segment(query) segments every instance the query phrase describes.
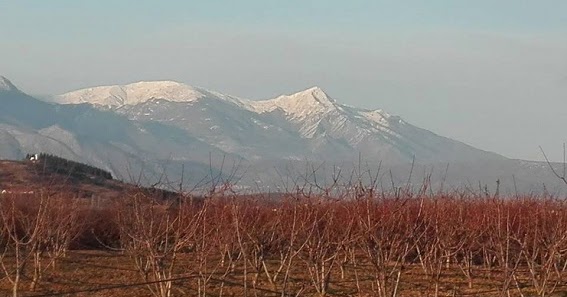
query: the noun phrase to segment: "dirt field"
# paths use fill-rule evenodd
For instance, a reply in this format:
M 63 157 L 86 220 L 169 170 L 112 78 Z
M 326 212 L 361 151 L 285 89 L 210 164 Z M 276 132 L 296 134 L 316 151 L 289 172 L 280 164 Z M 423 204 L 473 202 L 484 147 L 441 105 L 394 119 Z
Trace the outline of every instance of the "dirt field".
M 72 251 L 59 264 L 56 270 L 48 270 L 38 288 L 33 292 L 28 290 L 29 277 L 23 277 L 21 296 L 152 296 L 143 281 L 130 258 L 118 252 L 92 251 Z M 259 275 L 254 288 L 254 273 L 249 271 L 247 289 L 244 288 L 243 267 L 239 266 L 223 277 L 226 267 L 216 267 L 216 272 L 212 272 L 216 266 L 211 264 L 206 296 L 264 296 L 281 296 L 281 288 L 274 289 L 263 273 Z M 443 296 L 499 296 L 502 282 L 501 271 L 497 270 L 489 271 L 477 270 L 473 282 L 473 286 L 469 290 L 467 282 L 457 267 L 443 268 L 438 295 Z M 329 296 L 376 296 L 375 278 L 367 264 L 361 263 L 356 269 L 350 264 L 346 266 L 344 279 L 338 270 L 332 275 L 328 293 Z M 435 287 L 417 264 L 406 268 L 401 278 L 398 296 L 435 296 Z M 174 282 L 173 296 L 199 296 L 199 273 L 195 271 L 195 264 L 188 253 L 180 256 L 179 266 L 177 270 L 178 280 Z M 319 296 L 313 288 L 307 268 L 299 261 L 294 267 L 288 290 L 289 296 Z M 523 271 L 518 279 L 522 293 L 526 296 L 536 296 L 534 290 L 530 288 L 527 271 Z M 4 278 L 1 292 L 1 296 L 11 296 L 10 285 Z M 556 293 L 550 296 L 567 296 L 567 287 L 558 287 Z M 510 292 L 511 296 L 521 296 L 517 288 L 512 288 Z M 216 265 L 221 260 L 215 258 Z

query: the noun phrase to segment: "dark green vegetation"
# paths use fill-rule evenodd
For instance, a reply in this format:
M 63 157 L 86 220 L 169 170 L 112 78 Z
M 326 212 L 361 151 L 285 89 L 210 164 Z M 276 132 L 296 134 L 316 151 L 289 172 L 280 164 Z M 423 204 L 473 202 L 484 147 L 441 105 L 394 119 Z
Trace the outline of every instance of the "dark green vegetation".
M 106 179 L 112 179 L 112 174 L 109 172 L 93 166 L 86 164 L 65 159 L 51 154 L 42 153 L 37 156 L 38 157 L 37 164 L 44 170 L 51 173 L 64 174 L 85 178 L 89 176 Z M 26 156 L 26 160 L 29 160 L 35 157 L 35 155 L 27 154 Z

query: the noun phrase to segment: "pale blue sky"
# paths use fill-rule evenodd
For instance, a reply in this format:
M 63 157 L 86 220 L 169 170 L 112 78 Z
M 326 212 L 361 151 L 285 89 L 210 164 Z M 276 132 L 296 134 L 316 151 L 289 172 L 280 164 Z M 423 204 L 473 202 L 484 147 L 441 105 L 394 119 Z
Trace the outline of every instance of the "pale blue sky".
M 252 99 L 268 98 L 318 85 L 340 102 L 368 108 L 379 108 L 401 116 L 411 123 L 484 149 L 494 151 L 510 157 L 541 160 L 538 145 L 542 145 L 554 159 L 559 160 L 561 145 L 567 138 L 567 1 L 523 0 L 461 1 L 356 1 L 311 0 L 191 1 L 51 1 L 0 1 L 0 74 L 8 77 L 23 90 L 33 94 L 54 94 L 94 85 L 125 83 L 142 80 L 170 79 Z

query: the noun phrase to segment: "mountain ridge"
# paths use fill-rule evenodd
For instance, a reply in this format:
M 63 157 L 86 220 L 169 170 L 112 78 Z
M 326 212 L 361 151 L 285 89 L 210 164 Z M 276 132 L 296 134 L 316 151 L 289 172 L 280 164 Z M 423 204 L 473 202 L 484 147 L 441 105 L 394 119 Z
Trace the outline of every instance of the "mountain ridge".
M 58 103 L 71 104 L 76 104 L 87 103 L 108 106 L 119 107 L 125 105 L 139 104 L 151 99 L 163 99 L 167 98 L 168 101 L 177 102 L 190 102 L 198 99 L 204 96 L 197 89 L 187 85 L 173 81 L 142 81 L 123 85 L 110 85 L 86 88 L 73 91 L 57 96 L 56 100 Z
M 250 159 L 267 159 L 281 157 L 285 159 L 345 160 L 361 153 L 377 159 L 385 159 L 392 162 L 411 162 L 414 157 L 424 162 L 453 161 L 463 159 L 469 160 L 480 157 L 505 158 L 496 154 L 476 149 L 461 142 L 443 137 L 429 131 L 413 126 L 397 116 L 393 116 L 379 109 L 373 110 L 359 108 L 339 103 L 322 89 L 316 86 L 294 93 L 265 100 L 248 100 L 176 82 L 166 81 L 144 82 L 130 84 L 89 88 L 58 95 L 56 102 L 66 104 L 80 102 L 106 106 L 115 112 L 137 121 L 156 122 L 177 127 L 222 150 Z M 115 88 L 136 94 L 136 100 L 124 100 L 117 102 L 110 91 Z M 276 135 L 286 140 L 276 146 Z
M 190 88 L 199 92 L 199 99 L 192 92 L 169 101 L 168 94 L 146 89 L 153 84 L 141 83 L 136 87 L 147 87 L 141 96 L 128 99 L 115 92 L 116 97 L 108 97 L 113 86 L 107 86 L 102 99 L 111 99 L 114 105 L 86 104 L 81 96 L 66 99 L 80 104 L 46 103 L 18 91 L 0 92 L 0 101 L 4 105 L 0 112 L 0 158 L 20 159 L 27 153 L 46 152 L 102 168 L 121 179 L 129 180 L 136 179 L 147 185 L 159 182 L 182 184 L 187 188 L 209 186 L 238 177 L 238 182 L 245 187 L 266 191 L 281 190 L 281 183 L 313 185 L 326 180 L 333 180 L 335 169 L 343 172 L 342 181 L 347 183 L 360 174 L 361 166 L 390 172 L 388 184 L 409 183 L 408 172 L 417 172 L 411 176 L 411 184 L 419 184 L 430 179 L 432 184 L 442 188 L 446 185 L 456 185 L 470 189 L 472 184 L 492 184 L 497 180 L 511 189 L 530 191 L 544 185 L 546 191 L 560 185 L 548 169 L 547 164 L 510 159 L 495 153 L 485 151 L 412 125 L 399 117 L 391 115 L 379 109 L 371 110 L 340 104 L 320 88 L 315 87 L 292 94 L 261 101 L 252 101 L 199 88 Z M 167 90 L 169 84 L 154 84 L 154 88 Z M 433 174 L 434 167 L 444 172 Z M 173 82 L 174 89 L 181 84 Z M 185 180 L 190 176 L 193 181 Z
M 12 82 L 5 77 L 1 75 L 0 76 L 0 91 L 8 92 L 13 91 L 19 91 Z

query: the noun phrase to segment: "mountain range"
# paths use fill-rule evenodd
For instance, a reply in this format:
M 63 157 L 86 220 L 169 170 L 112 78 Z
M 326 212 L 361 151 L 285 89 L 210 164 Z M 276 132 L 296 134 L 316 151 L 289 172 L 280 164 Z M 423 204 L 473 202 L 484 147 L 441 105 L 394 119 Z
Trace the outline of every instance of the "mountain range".
M 187 187 L 197 187 L 206 181 L 237 180 L 244 187 L 254 187 L 260 190 L 324 184 L 336 179 L 337 174 L 343 180 L 351 181 L 364 175 L 383 184 L 419 184 L 426 176 L 435 184 L 481 191 L 484 185 L 502 185 L 513 191 L 539 191 L 546 185 L 546 189 L 561 189 L 561 185 L 544 163 L 508 159 L 498 154 L 482 150 L 417 127 L 400 118 L 379 109 L 369 110 L 342 104 L 317 87 L 267 100 L 257 101 L 244 99 L 172 81 L 140 82 L 124 85 L 94 87 L 53 96 L 50 102 L 44 102 L 23 93 L 5 78 L 0 77 L 0 158 L 17 159 L 30 152 L 46 152 L 98 166 L 111 172 L 118 178 L 134 180 L 147 184 L 158 183 L 183 184 Z
M 336 161 L 349 160 L 361 154 L 368 158 L 387 161 L 394 164 L 411 161 L 414 157 L 422 162 L 449 162 L 502 158 L 495 154 L 479 150 L 457 141 L 442 137 L 409 124 L 397 116 L 392 116 L 381 110 L 366 110 L 338 103 L 317 86 L 294 94 L 263 101 L 246 100 L 174 82 L 159 82 L 143 82 L 120 86 L 96 87 L 67 93 L 56 97 L 56 102 L 63 104 L 77 104 L 88 103 L 102 110 L 108 110 L 125 116 L 130 120 L 142 122 L 155 122 L 185 130 L 189 134 L 228 153 L 235 154 L 249 160 L 283 159 L 292 160 L 325 160 Z

